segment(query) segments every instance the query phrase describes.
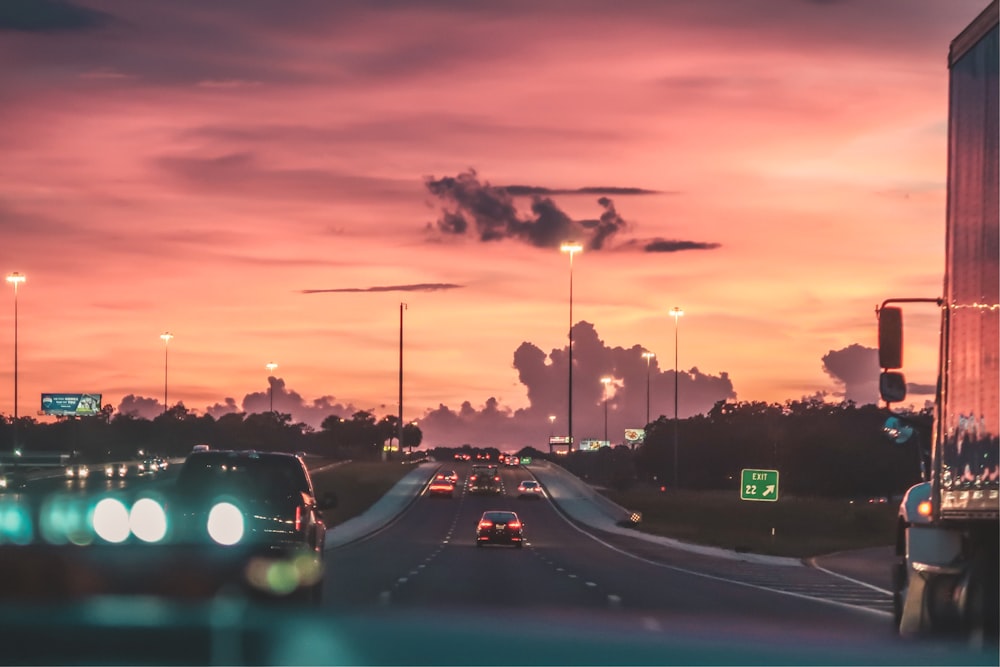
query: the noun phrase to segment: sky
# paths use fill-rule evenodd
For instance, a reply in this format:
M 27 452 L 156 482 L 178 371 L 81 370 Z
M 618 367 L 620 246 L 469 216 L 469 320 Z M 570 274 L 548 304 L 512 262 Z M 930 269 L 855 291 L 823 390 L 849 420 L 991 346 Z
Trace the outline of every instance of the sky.
M 458 0 L 358 2 L 6 0 L 0 13 L 0 271 L 27 279 L 0 299 L 0 414 L 13 415 L 16 356 L 19 415 L 38 417 L 42 392 L 95 392 L 116 409 L 150 417 L 179 401 L 196 413 L 279 410 L 316 427 L 328 414 L 397 414 L 401 303 L 403 319 L 404 419 L 420 423 L 427 444 L 541 445 L 566 430 L 570 288 L 572 282 L 575 437 L 620 440 L 623 431 L 661 415 L 673 416 L 675 381 L 679 417 L 706 412 L 716 401 L 877 400 L 876 305 L 888 297 L 938 297 L 943 274 L 948 44 L 988 3 L 984 0 L 528 1 L 473 3 Z M 934 309 L 907 309 L 906 370 L 913 402 L 921 406 L 935 378 L 937 319 Z M 566 240 L 582 243 L 579 254 L 559 252 Z

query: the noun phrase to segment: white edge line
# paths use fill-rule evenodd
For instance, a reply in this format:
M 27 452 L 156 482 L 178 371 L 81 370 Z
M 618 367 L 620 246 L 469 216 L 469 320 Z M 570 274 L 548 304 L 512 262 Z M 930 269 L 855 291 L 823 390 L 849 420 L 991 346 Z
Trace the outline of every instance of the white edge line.
M 809 600 L 836 606 L 855 611 L 859 611 L 886 617 L 891 617 L 893 613 L 827 599 L 809 596 L 804 594 L 767 587 L 691 570 L 684 568 L 653 561 L 621 549 L 584 530 L 568 519 L 561 510 L 556 513 L 571 527 L 609 549 L 644 563 L 663 568 L 708 579 L 732 584 L 802 599 Z

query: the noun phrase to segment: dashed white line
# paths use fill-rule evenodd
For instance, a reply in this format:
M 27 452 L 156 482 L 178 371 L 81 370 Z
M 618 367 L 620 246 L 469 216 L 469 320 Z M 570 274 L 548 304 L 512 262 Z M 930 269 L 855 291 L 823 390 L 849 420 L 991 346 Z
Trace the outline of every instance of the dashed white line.
M 609 606 L 616 608 L 620 606 L 622 601 L 621 597 L 613 594 L 608 594 L 607 599 Z
M 584 584 L 588 587 L 595 587 L 598 585 L 594 582 L 591 582 L 589 581 Z

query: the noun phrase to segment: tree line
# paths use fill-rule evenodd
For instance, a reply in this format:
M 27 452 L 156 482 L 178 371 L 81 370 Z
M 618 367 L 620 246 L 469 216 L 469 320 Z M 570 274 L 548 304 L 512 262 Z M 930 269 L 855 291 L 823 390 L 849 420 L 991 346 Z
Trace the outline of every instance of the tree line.
M 140 456 L 139 451 L 171 457 L 185 456 L 197 444 L 207 444 L 214 449 L 302 452 L 346 459 L 371 460 L 381 458 L 383 447 L 389 444 L 398 448 L 399 420 L 395 415 L 378 419 L 369 411 L 359 411 L 346 419 L 333 415 L 328 416 L 317 430 L 304 423 L 293 423 L 290 414 L 277 412 L 255 413 L 229 413 L 216 418 L 210 415 L 192 413 L 180 402 L 152 420 L 141 418 L 131 414 L 115 413 L 109 404 L 97 415 L 89 417 L 60 417 L 53 423 L 41 423 L 30 417 L 19 417 L 15 426 L 12 418 L 0 419 L 0 443 L 9 443 L 8 452 L 18 448 L 25 457 L 42 452 L 65 452 L 84 462 L 130 460 Z M 417 425 L 410 423 L 403 426 L 403 448 L 410 449 L 421 446 L 423 435 Z

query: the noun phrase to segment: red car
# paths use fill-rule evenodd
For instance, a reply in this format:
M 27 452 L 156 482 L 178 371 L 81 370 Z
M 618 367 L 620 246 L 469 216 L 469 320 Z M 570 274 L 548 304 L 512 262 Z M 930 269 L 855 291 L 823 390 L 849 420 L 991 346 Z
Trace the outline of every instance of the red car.
M 439 476 L 439 478 L 435 478 L 428 487 L 428 492 L 431 497 L 441 497 L 445 496 L 451 498 L 453 495 L 455 487 L 455 483 L 450 480 Z

